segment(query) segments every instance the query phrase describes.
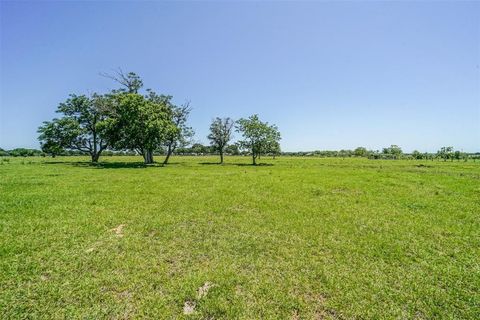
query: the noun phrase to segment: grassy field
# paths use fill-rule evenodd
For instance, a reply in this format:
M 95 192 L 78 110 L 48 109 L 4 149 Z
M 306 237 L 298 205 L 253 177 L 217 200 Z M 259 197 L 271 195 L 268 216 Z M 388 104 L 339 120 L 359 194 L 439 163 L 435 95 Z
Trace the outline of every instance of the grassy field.
M 86 158 L 15 158 L 0 160 L 0 314 L 2 319 L 128 319 L 132 318 L 177 319 L 456 319 L 479 319 L 480 312 L 480 162 L 380 161 L 361 159 L 279 158 L 260 160 L 270 165 L 248 166 L 249 158 L 226 158 L 227 165 L 215 165 L 216 157 L 175 157 L 168 167 L 143 167 L 140 157 L 104 157 L 98 166 L 89 165 Z

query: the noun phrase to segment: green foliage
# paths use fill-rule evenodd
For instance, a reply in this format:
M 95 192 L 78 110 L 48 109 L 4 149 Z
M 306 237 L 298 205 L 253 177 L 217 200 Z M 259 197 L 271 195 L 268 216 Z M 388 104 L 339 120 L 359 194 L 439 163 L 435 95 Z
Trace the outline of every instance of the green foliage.
M 266 122 L 259 121 L 258 115 L 253 115 L 246 119 L 244 118 L 237 120 L 237 132 L 241 133 L 244 139 L 237 142 L 241 149 L 242 148 L 248 150 L 252 156 L 252 163 L 255 165 L 258 156 L 272 152 L 277 152 L 279 149 L 280 133 L 275 125 L 270 125 Z
M 166 106 L 170 109 L 171 119 L 174 126 L 172 129 L 167 132 L 164 145 L 166 149 L 166 157 L 163 163 L 165 165 L 167 164 L 170 157 L 175 151 L 178 148 L 182 148 L 192 143 L 194 132 L 193 128 L 187 125 L 188 118 L 191 111 L 191 108 L 188 102 L 180 106 L 175 105 L 171 103 L 170 96 L 166 102 Z M 154 97 L 156 95 L 149 90 L 149 95 Z
M 2 149 L 0 152 L 0 156 L 4 156 L 21 157 L 34 156 L 38 156 L 42 155 L 42 151 L 34 149 L 20 148 L 16 148 L 8 151 L 6 151 Z
M 62 118 L 56 118 L 51 121 L 46 121 L 38 130 L 41 147 L 44 152 L 53 156 L 60 154 L 65 150 L 76 150 L 90 154 L 93 163 L 97 161 L 102 151 L 107 148 L 108 144 L 102 131 L 106 117 L 103 111 L 106 103 L 106 98 L 95 94 L 90 97 L 83 95 L 78 96 L 72 94 L 67 100 L 58 106 L 57 113 L 61 114 Z
M 223 155 L 226 147 L 232 137 L 232 130 L 234 125 L 234 121 L 230 118 L 224 118 L 224 119 L 217 117 L 212 122 L 210 126 L 210 132 L 208 138 L 210 141 L 212 148 L 220 154 L 220 163 L 223 163 Z
M 0 148 L 0 156 L 2 157 L 9 156 L 9 155 L 8 151 L 4 150 L 5 149 Z
M 449 160 L 447 159 L 451 159 L 453 160 L 454 155 L 453 151 L 453 147 L 449 146 L 450 147 L 443 147 L 438 151 L 437 152 L 437 157 L 441 158 L 445 161 Z
M 139 89 L 143 87 L 143 82 L 141 78 L 137 74 L 133 72 L 129 72 L 126 76 L 123 76 L 123 83 L 126 88 L 127 88 L 127 92 L 132 93 L 138 93 Z
M 53 157 L 55 157 L 65 152 L 64 148 L 56 141 L 54 139 L 46 138 L 42 144 L 41 143 L 41 148 L 44 153 L 49 155 Z M 48 123 L 50 124 L 46 124 L 45 130 L 49 132 L 51 126 L 55 126 L 55 123 Z
M 366 157 L 370 154 L 369 153 L 365 147 L 357 147 L 353 152 L 355 156 L 360 157 Z
M 212 146 L 206 146 L 199 143 L 194 143 L 191 148 L 192 153 L 198 155 L 207 154 L 211 154 L 215 151 L 210 147 Z
M 176 132 L 178 129 L 172 121 L 172 111 L 168 105 L 169 97 L 165 97 L 156 99 L 151 99 L 135 93 L 116 93 L 109 98 L 111 102 L 108 112 L 108 120 L 105 124 L 105 131 L 108 139 L 114 148 L 135 150 L 143 155 L 145 163 L 153 163 L 153 151 L 165 144 L 166 140 L 172 132 Z
M 414 150 L 412 153 L 412 157 L 415 159 L 422 159 L 424 156 L 425 155 L 421 153 L 417 150 Z
M 230 144 L 225 147 L 225 153 L 231 155 L 239 155 L 240 153 L 240 152 L 239 148 L 237 144 Z
M 56 118 L 51 121 L 44 122 L 43 125 L 38 128 L 39 137 L 38 138 L 40 142 L 42 151 L 54 157 L 62 153 L 65 149 L 71 147 L 70 142 L 74 141 L 80 133 L 78 124 L 72 118 L 62 118 L 60 119 Z
M 395 145 L 391 145 L 391 146 L 387 148 L 383 148 L 382 153 L 385 155 L 391 156 L 394 159 L 399 159 L 402 155 L 403 154 L 402 150 L 399 146 Z

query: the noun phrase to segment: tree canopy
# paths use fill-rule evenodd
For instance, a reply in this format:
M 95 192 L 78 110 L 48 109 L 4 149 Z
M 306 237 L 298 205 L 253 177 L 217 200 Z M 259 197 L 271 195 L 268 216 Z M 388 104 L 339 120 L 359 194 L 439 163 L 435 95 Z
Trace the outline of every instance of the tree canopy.
M 272 152 L 276 152 L 279 147 L 279 142 L 281 138 L 280 133 L 275 125 L 269 125 L 268 122 L 261 122 L 257 114 L 244 118 L 238 120 L 236 130 L 243 135 L 243 140 L 238 141 L 240 148 L 247 149 L 251 153 L 252 159 L 252 164 L 256 166 L 256 160 L 260 155 Z
M 188 102 L 180 106 L 176 106 L 168 101 L 167 105 L 170 109 L 173 124 L 175 128 L 167 133 L 165 141 L 166 156 L 163 163 L 165 166 L 168 162 L 170 157 L 175 150 L 180 147 L 181 148 L 186 146 L 192 143 L 192 139 L 194 135 L 194 129 L 187 125 L 188 117 L 191 111 L 191 108 Z
M 194 130 L 187 123 L 192 108 L 188 102 L 177 106 L 170 95 L 158 94 L 150 89 L 140 92 L 143 87 L 143 80 L 134 72 L 125 73 L 120 69 L 114 74 L 101 74 L 122 86 L 104 94 L 81 95 L 71 94 L 66 101 L 59 104 L 57 111 L 60 116 L 49 121 L 45 121 L 38 129 L 42 152 L 54 156 L 74 151 L 84 154 L 90 154 L 92 162 L 97 162 L 102 152 L 135 152 L 142 155 L 146 164 L 154 163 L 154 153 L 165 153 L 163 164 L 167 164 L 171 155 L 178 149 L 183 153 L 206 154 L 217 152 L 220 156 L 220 163 L 224 163 L 224 153 L 232 154 L 251 153 L 253 165 L 262 154 L 280 155 L 280 134 L 276 126 L 260 121 L 257 114 L 234 122 L 231 118 L 216 118 L 212 121 L 208 138 L 211 146 L 204 146 L 198 143 L 193 145 Z M 234 144 L 229 145 L 234 127 L 242 134 L 243 139 Z M 186 150 L 188 145 L 193 146 Z
M 92 162 L 97 162 L 100 156 L 102 151 L 108 147 L 108 143 L 105 138 L 104 125 L 106 118 L 102 110 L 105 97 L 95 94 L 90 97 L 83 95 L 71 95 L 67 100 L 59 105 L 56 112 L 62 115 L 60 118 L 56 118 L 51 121 L 46 121 L 38 130 L 42 150 L 48 154 L 55 155 L 60 153 L 63 149 L 77 150 L 87 153 L 91 156 Z
M 219 152 L 220 158 L 220 163 L 222 164 L 224 160 L 224 152 L 227 145 L 232 137 L 232 133 L 234 122 L 231 118 L 223 118 L 216 117 L 212 122 L 210 126 L 210 134 L 207 136 L 210 141 L 211 145 L 215 150 Z
M 177 130 L 172 120 L 172 116 L 171 109 L 166 105 L 169 98 L 153 100 L 136 93 L 118 93 L 110 97 L 111 102 L 107 109 L 108 119 L 105 124 L 106 132 L 108 139 L 114 148 L 135 150 L 142 155 L 146 164 L 153 163 L 153 152 L 163 144 L 170 133 Z
M 61 116 L 50 121 L 46 121 L 38 128 L 39 138 L 43 152 L 54 156 L 62 153 L 67 150 L 77 150 L 91 155 L 92 162 L 97 162 L 102 152 L 108 148 L 119 150 L 133 150 L 143 155 L 145 163 L 153 163 L 153 151 L 167 149 L 167 154 L 164 164 L 168 162 L 170 156 L 177 147 L 189 144 L 193 134 L 193 129 L 186 124 L 191 109 L 188 103 L 181 106 L 174 105 L 171 96 L 158 94 L 151 90 L 147 90 L 145 95 L 140 94 L 139 90 L 143 87 L 143 80 L 134 72 L 124 73 L 120 68 L 115 75 L 102 74 L 123 86 L 105 94 L 94 94 L 89 97 L 85 95 L 72 95 L 64 102 L 59 105 L 57 111 Z
M 403 153 L 401 148 L 399 146 L 395 145 L 391 145 L 391 146 L 387 148 L 383 148 L 382 153 L 388 155 L 392 156 L 395 159 L 399 158 L 402 154 Z

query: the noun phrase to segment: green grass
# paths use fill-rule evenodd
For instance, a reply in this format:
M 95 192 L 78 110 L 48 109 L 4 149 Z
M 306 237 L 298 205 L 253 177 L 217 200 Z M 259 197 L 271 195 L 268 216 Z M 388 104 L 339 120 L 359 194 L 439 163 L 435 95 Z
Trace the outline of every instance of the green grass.
M 85 158 L 52 158 L 0 159 L 0 314 L 2 319 L 99 319 L 162 318 L 209 319 L 422 319 L 479 319 L 480 312 L 480 162 L 380 161 L 361 159 L 282 158 L 262 160 L 266 166 L 244 166 L 251 158 L 227 158 L 224 166 L 214 165 L 215 157 L 174 157 L 170 166 L 142 167 L 140 157 L 105 157 L 99 166 L 90 166 Z M 184 315 L 183 309 L 186 301 L 195 305 L 194 314 Z M 198 297 L 198 289 L 206 283 L 212 284 L 206 295 Z

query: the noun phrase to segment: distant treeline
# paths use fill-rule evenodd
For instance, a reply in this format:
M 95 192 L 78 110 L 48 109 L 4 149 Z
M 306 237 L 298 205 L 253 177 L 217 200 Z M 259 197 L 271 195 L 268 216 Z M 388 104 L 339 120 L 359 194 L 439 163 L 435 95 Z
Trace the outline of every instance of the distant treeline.
M 347 158 L 356 157 L 362 157 L 370 159 L 377 159 L 394 160 L 398 159 L 415 160 L 445 160 L 443 161 L 452 160 L 462 160 L 466 161 L 470 159 L 474 161 L 480 158 L 480 152 L 474 153 L 467 153 L 462 151 L 456 150 L 452 147 L 443 147 L 435 153 L 423 152 L 416 150 L 410 153 L 404 153 L 401 148 L 393 144 L 392 146 L 378 150 L 368 150 L 363 147 L 359 147 L 353 150 L 322 150 L 307 152 L 299 151 L 301 152 L 282 152 L 282 155 L 295 156 L 331 157 Z
M 451 147 L 443 147 L 435 153 L 421 152 L 415 150 L 411 153 L 405 153 L 397 146 L 393 145 L 381 150 L 368 150 L 363 147 L 359 147 L 353 150 L 320 150 L 314 151 L 284 152 L 270 153 L 265 155 L 273 157 L 281 155 L 286 156 L 313 157 L 352 158 L 356 157 L 360 158 L 393 160 L 401 159 L 410 160 L 444 160 L 457 161 L 480 160 L 480 152 L 474 153 L 468 153 L 456 150 Z M 210 145 L 204 145 L 200 143 L 195 143 L 188 147 L 182 147 L 175 150 L 174 154 L 181 156 L 192 156 L 215 155 L 219 154 L 218 149 Z M 0 156 L 22 157 L 39 156 L 45 157 L 49 154 L 37 149 L 19 148 L 8 150 L 0 149 Z M 237 144 L 230 144 L 225 147 L 224 155 L 234 156 L 251 156 L 250 152 L 241 150 Z M 127 150 L 119 151 L 105 150 L 101 155 L 108 156 L 134 156 L 139 154 L 137 152 Z M 61 156 L 88 156 L 88 153 L 74 150 L 65 150 L 58 155 Z M 155 150 L 154 155 L 163 156 L 167 154 L 168 150 Z

